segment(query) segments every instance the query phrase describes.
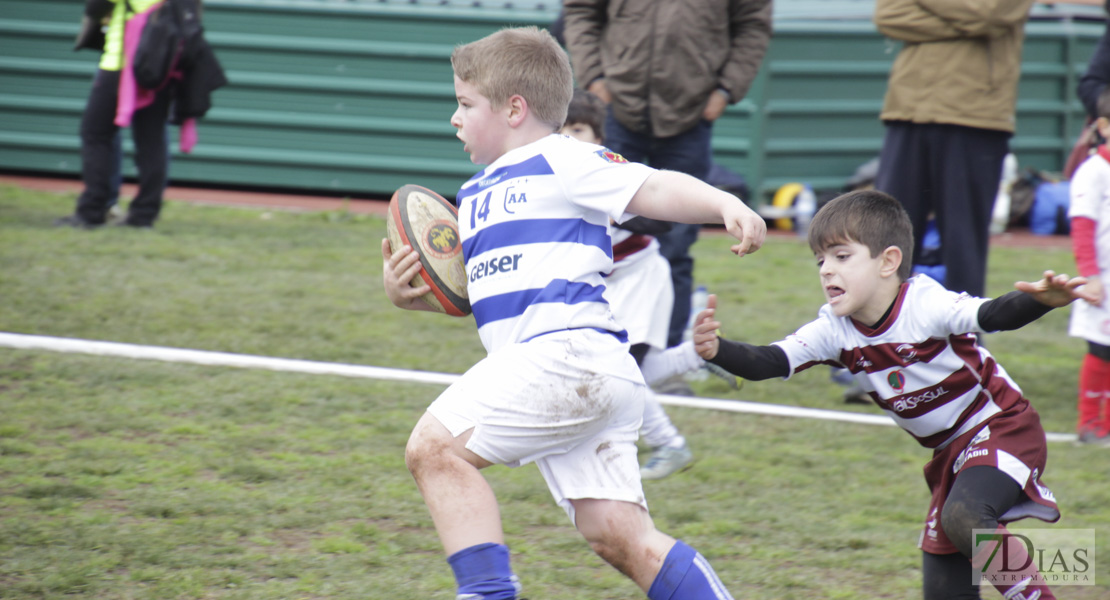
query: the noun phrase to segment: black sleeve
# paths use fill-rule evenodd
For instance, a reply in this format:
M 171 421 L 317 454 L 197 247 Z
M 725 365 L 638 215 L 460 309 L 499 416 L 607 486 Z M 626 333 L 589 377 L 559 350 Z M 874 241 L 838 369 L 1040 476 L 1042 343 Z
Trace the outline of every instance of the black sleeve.
M 979 308 L 978 317 L 980 326 L 986 331 L 991 332 L 1018 329 L 1036 320 L 1050 311 L 1054 308 L 1041 303 L 1031 296 L 1023 292 L 1015 290 L 985 303 Z
M 784 351 L 776 346 L 757 346 L 741 342 L 718 338 L 720 343 L 718 353 L 710 362 L 717 365 L 742 378 L 754 381 L 787 376 L 790 372 L 789 361 Z

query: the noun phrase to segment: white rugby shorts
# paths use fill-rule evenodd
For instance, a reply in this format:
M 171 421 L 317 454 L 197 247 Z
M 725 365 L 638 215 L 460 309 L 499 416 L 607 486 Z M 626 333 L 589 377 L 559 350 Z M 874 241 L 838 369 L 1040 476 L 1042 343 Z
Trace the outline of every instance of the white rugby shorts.
M 574 522 L 574 512 L 569 500 L 585 498 L 627 501 L 647 507 L 640 479 L 636 445 L 647 389 L 626 344 L 619 342 L 613 335 L 584 329 L 551 333 L 524 343 L 506 345 L 474 365 L 432 403 L 427 410 L 456 437 L 473 428 L 467 448 L 489 462 L 514 467 L 535 461 L 554 498 Z

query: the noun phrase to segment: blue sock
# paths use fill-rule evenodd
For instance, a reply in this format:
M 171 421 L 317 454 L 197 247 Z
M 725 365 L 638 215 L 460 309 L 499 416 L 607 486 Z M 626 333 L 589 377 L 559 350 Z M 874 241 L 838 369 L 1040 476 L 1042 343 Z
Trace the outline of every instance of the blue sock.
M 682 541 L 678 541 L 668 554 L 660 571 L 648 591 L 648 600 L 733 600 L 706 559 Z
M 511 571 L 508 547 L 502 544 L 484 543 L 466 548 L 450 556 L 447 560 L 452 568 L 458 585 L 458 595 L 475 594 L 484 600 L 514 600 L 519 590 L 517 580 Z

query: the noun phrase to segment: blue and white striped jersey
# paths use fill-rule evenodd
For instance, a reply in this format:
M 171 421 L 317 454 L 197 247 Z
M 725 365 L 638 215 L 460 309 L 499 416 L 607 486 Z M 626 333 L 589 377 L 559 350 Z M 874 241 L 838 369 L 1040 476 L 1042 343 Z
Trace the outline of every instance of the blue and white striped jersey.
M 609 220 L 624 221 L 626 205 L 654 169 L 638 163 L 631 163 L 602 147 L 584 143 L 562 135 L 554 134 L 506 153 L 468 181 L 458 193 L 459 223 L 468 280 L 468 293 L 482 342 L 488 352 L 555 331 L 583 328 L 611 331 L 623 339 L 625 330 L 614 320 L 604 297 L 604 276 L 613 265 Z

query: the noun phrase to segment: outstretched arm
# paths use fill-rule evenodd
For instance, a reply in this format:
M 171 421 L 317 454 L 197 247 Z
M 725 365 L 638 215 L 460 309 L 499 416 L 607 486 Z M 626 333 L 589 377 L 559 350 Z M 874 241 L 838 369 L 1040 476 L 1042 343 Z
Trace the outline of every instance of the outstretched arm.
M 697 224 L 723 224 L 731 235 L 740 242 L 730 247 L 734 253 L 741 256 L 757 251 L 763 244 L 766 234 L 766 223 L 760 216 L 737 197 L 686 174 L 673 171 L 656 171 L 646 179 L 627 206 L 629 213 L 667 221 Z
M 1069 278 L 1065 275 L 1057 275 L 1051 271 L 1045 271 L 1045 278 L 1034 283 L 1024 282 L 1017 282 L 1015 286 L 1017 290 L 983 303 L 978 310 L 978 321 L 983 330 L 988 332 L 1014 330 L 1022 327 L 1038 319 L 1055 308 L 1067 305 L 1077 298 L 1086 299 L 1089 295 L 1086 290 L 1077 289 L 1087 283 L 1085 278 Z
M 388 238 L 383 238 L 382 243 L 383 269 L 383 282 L 387 295 L 393 304 L 398 307 L 411 310 L 436 311 L 420 297 L 430 292 L 431 288 L 426 284 L 419 287 L 413 287 L 409 285 L 419 272 L 421 266 L 418 254 L 409 246 L 403 246 L 395 252 L 392 251 Z

